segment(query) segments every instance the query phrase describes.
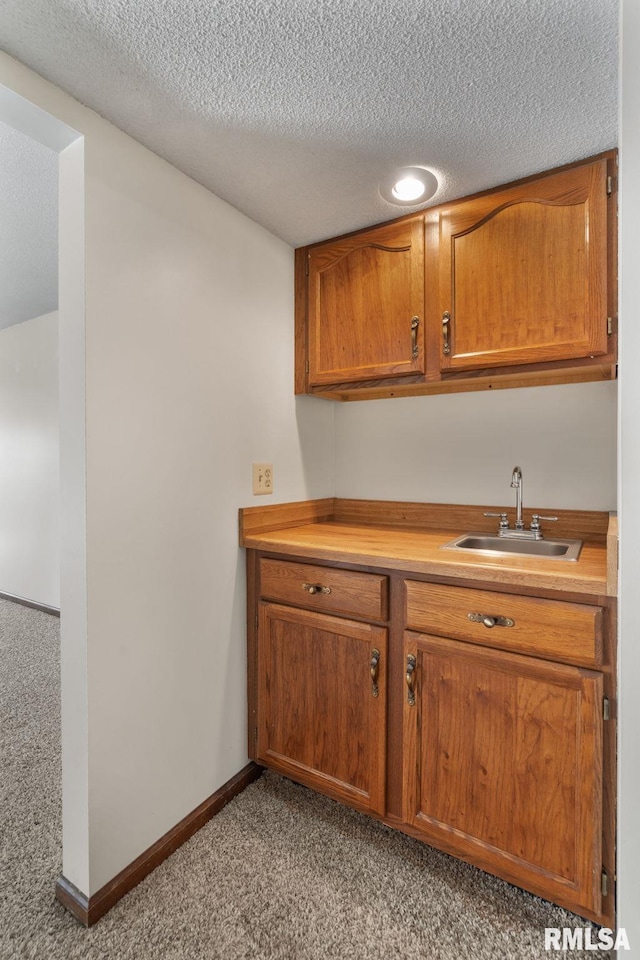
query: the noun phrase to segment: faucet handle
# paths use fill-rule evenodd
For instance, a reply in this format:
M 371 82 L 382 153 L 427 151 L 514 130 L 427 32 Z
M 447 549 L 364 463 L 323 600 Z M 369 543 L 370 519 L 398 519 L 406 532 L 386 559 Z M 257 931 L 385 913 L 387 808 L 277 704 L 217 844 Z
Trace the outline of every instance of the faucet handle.
M 559 518 L 556 516 L 546 516 L 533 514 L 531 524 L 531 530 L 534 531 L 540 530 L 540 521 L 558 521 Z
M 506 512 L 484 512 L 484 517 L 500 517 L 499 529 L 508 529 L 509 524 L 508 517 Z

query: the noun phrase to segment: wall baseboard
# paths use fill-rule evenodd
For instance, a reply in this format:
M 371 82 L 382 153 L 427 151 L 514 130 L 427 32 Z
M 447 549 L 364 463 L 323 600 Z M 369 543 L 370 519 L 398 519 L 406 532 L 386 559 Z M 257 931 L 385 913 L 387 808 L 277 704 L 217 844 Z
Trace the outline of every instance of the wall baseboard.
M 108 912 L 115 904 L 211 819 L 232 799 L 241 792 L 252 782 L 259 778 L 263 771 L 262 767 L 251 762 L 232 778 L 93 895 L 87 897 L 62 875 L 56 880 L 55 892 L 56 898 L 83 926 L 90 927 Z
M 44 604 L 1 591 L 0 592 L 0 598 L 23 606 L 38 610 L 59 618 L 61 609 Z

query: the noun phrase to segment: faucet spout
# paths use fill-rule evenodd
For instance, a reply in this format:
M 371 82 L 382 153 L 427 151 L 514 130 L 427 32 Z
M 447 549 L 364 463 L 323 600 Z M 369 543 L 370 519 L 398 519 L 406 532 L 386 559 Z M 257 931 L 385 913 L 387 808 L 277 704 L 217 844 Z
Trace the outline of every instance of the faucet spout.
M 523 480 L 521 468 L 519 466 L 515 466 L 512 473 L 511 487 L 516 489 L 516 517 L 515 526 L 516 530 L 520 530 L 524 529 L 523 512 Z

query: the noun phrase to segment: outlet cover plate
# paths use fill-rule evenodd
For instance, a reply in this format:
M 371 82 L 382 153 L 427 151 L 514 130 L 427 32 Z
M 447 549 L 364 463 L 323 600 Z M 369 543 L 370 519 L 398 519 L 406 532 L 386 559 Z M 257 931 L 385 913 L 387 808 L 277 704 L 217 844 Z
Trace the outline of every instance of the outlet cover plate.
M 268 463 L 253 463 L 252 467 L 253 487 L 253 494 L 258 495 L 273 494 L 273 465 Z

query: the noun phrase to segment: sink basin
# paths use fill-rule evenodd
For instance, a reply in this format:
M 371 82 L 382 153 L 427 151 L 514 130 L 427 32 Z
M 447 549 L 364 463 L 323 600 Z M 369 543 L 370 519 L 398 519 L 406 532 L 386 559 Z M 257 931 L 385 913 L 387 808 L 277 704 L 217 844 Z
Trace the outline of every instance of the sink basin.
M 441 549 L 472 551 L 484 555 L 506 556 L 513 555 L 571 561 L 577 561 L 582 545 L 582 541 L 573 539 L 561 540 L 545 539 L 541 540 L 513 539 L 499 537 L 495 535 L 479 533 L 468 533 L 442 546 Z

